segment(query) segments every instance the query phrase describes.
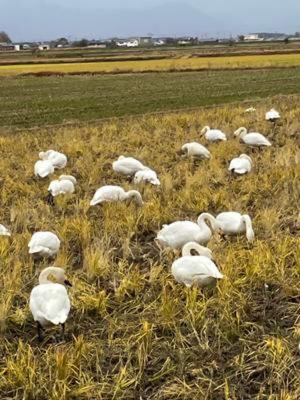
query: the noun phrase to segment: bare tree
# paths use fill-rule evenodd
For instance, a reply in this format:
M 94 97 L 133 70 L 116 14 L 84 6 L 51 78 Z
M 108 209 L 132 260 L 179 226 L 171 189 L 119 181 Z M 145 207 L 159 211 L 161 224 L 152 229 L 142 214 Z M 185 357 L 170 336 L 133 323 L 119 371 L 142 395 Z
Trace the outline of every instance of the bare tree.
M 8 43 L 12 43 L 12 42 L 9 36 L 6 32 L 2 31 L 0 31 L 0 42 Z

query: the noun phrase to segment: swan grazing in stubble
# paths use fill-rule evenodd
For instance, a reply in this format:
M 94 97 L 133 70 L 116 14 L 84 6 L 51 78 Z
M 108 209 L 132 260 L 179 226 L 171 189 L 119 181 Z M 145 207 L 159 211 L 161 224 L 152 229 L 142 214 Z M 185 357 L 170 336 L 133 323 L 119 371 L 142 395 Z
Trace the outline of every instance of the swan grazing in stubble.
M 112 165 L 113 169 L 115 172 L 123 174 L 127 176 L 133 176 L 136 172 L 144 170 L 145 170 L 149 169 L 145 166 L 139 161 L 132 157 L 126 157 L 122 155 L 120 156 L 119 156 L 118 160 L 114 161 Z
M 266 120 L 274 123 L 275 122 L 280 119 L 280 115 L 279 112 L 277 112 L 273 107 L 271 110 L 266 113 L 265 118 Z
M 39 160 L 35 163 L 34 168 L 34 172 L 35 176 L 37 176 L 41 178 L 44 178 L 54 173 L 54 167 L 51 161 L 47 160 Z
M 215 218 L 211 214 L 207 213 L 202 213 L 198 218 L 197 223 L 189 221 L 178 221 L 174 222 L 169 225 L 163 225 L 163 227 L 158 233 L 156 239 L 161 246 L 166 247 L 170 247 L 173 249 L 181 249 L 185 244 L 189 242 L 193 242 L 200 243 L 206 245 L 211 238 L 214 232 L 219 230 L 218 224 Z M 207 225 L 207 221 L 211 225 L 209 226 Z
M 201 287 L 212 285 L 217 279 L 222 279 L 223 277 L 218 268 L 211 259 L 212 257 L 211 250 L 193 242 L 190 242 L 185 244 L 182 250 L 182 257 L 173 262 L 171 270 L 172 274 L 177 282 L 185 284 L 185 286 L 190 287 L 194 285 Z M 199 255 L 195 256 L 191 255 L 192 250 L 196 251 Z
M 231 160 L 228 170 L 233 173 L 240 175 L 242 175 L 250 172 L 252 167 L 252 160 L 249 156 L 245 154 L 241 154 L 238 158 L 235 158 Z
M 240 128 L 234 132 L 234 135 L 239 137 L 244 144 L 254 147 L 264 147 L 271 146 L 271 144 L 267 138 L 261 134 L 256 132 L 247 133 L 247 129 L 244 127 Z
M 11 233 L 10 232 L 4 225 L 0 224 L 0 236 L 11 236 Z
M 67 163 L 67 159 L 66 155 L 57 151 L 53 150 L 47 150 L 49 151 L 39 153 L 39 158 L 42 160 L 47 160 L 51 162 L 54 168 L 61 169 L 65 167 Z
M 142 170 L 135 173 L 134 178 L 134 182 L 135 184 L 139 184 L 143 182 L 147 182 L 155 186 L 159 186 L 160 185 L 160 181 L 157 176 L 156 172 L 150 169 L 145 169 L 147 170 Z
M 222 230 L 225 235 L 237 235 L 246 234 L 247 240 L 252 242 L 254 239 L 254 232 L 252 226 L 252 222 L 250 216 L 246 214 L 242 215 L 237 212 L 224 212 L 217 215 L 216 220 L 218 224 Z
M 106 202 L 116 202 L 120 201 L 133 200 L 138 206 L 142 206 L 143 202 L 141 194 L 135 190 L 131 190 L 127 192 L 121 187 L 112 185 L 108 185 L 100 188 L 96 191 L 89 205 L 94 206 Z
M 203 135 L 204 134 L 206 139 L 211 142 L 224 141 L 228 140 L 227 139 L 225 133 L 224 134 L 221 130 L 215 129 L 210 129 L 210 127 L 209 126 L 205 126 L 201 131 L 201 135 Z
M 51 257 L 55 256 L 58 252 L 60 247 L 60 241 L 56 234 L 46 231 L 41 231 L 33 234 L 29 243 L 28 244 L 29 250 L 29 254 L 37 255 L 43 257 Z
M 62 194 L 71 194 L 75 191 L 75 187 L 76 183 L 77 183 L 76 178 L 71 175 L 61 175 L 57 180 L 51 181 L 50 186 L 49 184 L 48 191 L 49 193 L 47 197 L 47 201 L 48 203 L 53 205 L 54 203 L 54 197 L 55 197 Z
M 29 306 L 33 316 L 34 320 L 37 324 L 38 339 L 42 341 L 42 329 L 48 325 L 52 324 L 57 325 L 61 324 L 62 328 L 62 337 L 64 334 L 64 325 L 68 317 L 71 305 L 67 291 L 64 285 L 72 286 L 70 282 L 66 279 L 64 270 L 62 268 L 54 267 L 48 267 L 41 272 L 39 276 L 39 285 L 34 287 L 31 292 Z M 55 280 L 55 283 L 48 279 L 51 275 Z
M 186 153 L 188 157 L 193 157 L 203 159 L 210 159 L 211 157 L 211 155 L 208 149 L 204 146 L 199 143 L 195 142 L 190 142 L 192 143 L 187 143 L 182 146 L 181 150 L 185 152 L 185 155 Z

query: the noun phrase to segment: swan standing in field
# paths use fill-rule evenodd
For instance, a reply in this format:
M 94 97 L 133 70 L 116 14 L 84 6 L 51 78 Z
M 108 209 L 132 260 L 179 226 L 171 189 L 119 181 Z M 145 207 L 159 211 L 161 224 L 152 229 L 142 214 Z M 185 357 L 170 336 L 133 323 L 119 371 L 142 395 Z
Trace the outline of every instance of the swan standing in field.
M 49 193 L 47 197 L 47 199 L 48 203 L 53 205 L 54 203 L 54 197 L 55 197 L 61 194 L 72 194 L 75 190 L 75 184 L 77 183 L 76 178 L 70 175 L 61 175 L 58 179 L 51 182 L 48 188 Z
M 188 157 L 194 157 L 199 158 L 210 159 L 211 155 L 211 154 L 208 149 L 204 146 L 196 142 L 190 142 L 192 143 L 187 143 L 183 145 L 181 149 L 186 153 Z
M 162 247 L 170 247 L 173 249 L 181 249 L 185 244 L 189 242 L 193 242 L 200 243 L 206 245 L 212 237 L 213 232 L 218 231 L 219 227 L 217 221 L 211 214 L 207 213 L 202 213 L 198 218 L 197 223 L 189 221 L 178 221 L 174 222 L 169 225 L 163 225 L 163 227 L 158 233 L 156 239 Z M 207 224 L 208 221 L 211 227 L 211 229 Z
M 90 205 L 93 206 L 105 202 L 113 202 L 130 200 L 134 200 L 138 206 L 142 206 L 143 202 L 141 194 L 135 190 L 131 190 L 127 192 L 120 186 L 108 185 L 109 186 L 104 186 L 98 189 L 95 193 L 92 200 L 91 199 Z
M 67 158 L 65 154 L 58 152 L 54 150 L 47 150 L 49 151 L 39 153 L 39 158 L 42 160 L 46 160 L 51 161 L 51 162 L 54 167 L 54 168 L 61 169 L 65 167 L 67 163 Z
M 201 131 L 201 134 L 204 134 L 206 139 L 211 142 L 222 141 L 226 141 L 227 139 L 225 133 L 224 133 L 220 130 L 214 129 L 210 129 L 210 127 L 209 126 L 205 126 Z
M 280 114 L 273 108 L 271 110 L 266 113 L 265 118 L 266 120 L 271 122 L 273 123 L 277 122 L 280 118 Z
M 11 233 L 9 231 L 4 225 L 0 224 L 0 236 L 11 236 Z
M 182 250 L 182 257 L 173 262 L 171 269 L 172 274 L 177 282 L 185 284 L 186 287 L 191 287 L 193 284 L 200 287 L 211 285 L 218 279 L 222 279 L 224 276 L 220 272 L 218 268 L 211 259 L 212 258 L 211 251 L 207 248 L 200 246 L 198 243 L 190 242 L 185 244 Z M 191 250 L 194 250 L 200 255 L 196 256 L 191 255 Z
M 159 186 L 160 184 L 160 182 L 157 176 L 156 172 L 150 169 L 146 169 L 146 170 L 137 171 L 135 174 L 134 179 L 134 183 L 137 184 L 141 183 L 142 182 L 148 182 L 153 185 Z
M 252 160 L 249 156 L 245 154 L 241 154 L 238 158 L 235 158 L 231 160 L 228 170 L 236 174 L 241 175 L 245 174 L 250 172 L 252 167 Z
M 58 252 L 60 247 L 60 241 L 56 234 L 49 232 L 45 231 L 45 232 L 41 231 L 33 234 L 30 241 L 28 245 L 29 249 L 29 254 L 34 254 L 38 255 L 42 257 L 51 257 L 55 256 Z
M 222 230 L 225 235 L 238 235 L 246 233 L 247 241 L 254 241 L 254 231 L 253 231 L 251 218 L 247 215 L 242 215 L 237 212 L 224 212 L 217 215 L 216 220 L 218 224 Z
M 247 129 L 244 127 L 240 128 L 234 132 L 234 135 L 240 137 L 243 142 L 247 145 L 255 147 L 262 147 L 271 146 L 271 144 L 266 137 L 259 133 L 253 132 L 255 133 L 247 133 Z
M 54 173 L 54 167 L 51 161 L 47 160 L 40 160 L 36 162 L 34 168 L 34 172 L 35 176 L 40 176 L 38 177 L 44 178 Z
M 64 270 L 62 268 L 54 267 L 48 267 L 41 272 L 39 276 L 39 285 L 34 287 L 31 292 L 29 306 L 34 320 L 37 324 L 37 331 L 39 340 L 42 341 L 42 331 L 45 326 L 53 324 L 57 325 L 61 324 L 62 328 L 62 336 L 63 338 L 65 324 L 71 307 L 69 297 L 66 289 L 64 285 L 72 286 L 70 282 L 66 279 Z M 55 282 L 48 280 L 50 274 L 55 280 Z
M 136 172 L 144 170 L 145 170 L 149 169 L 145 166 L 139 161 L 134 158 L 130 157 L 126 157 L 122 155 L 121 155 L 116 162 L 115 160 L 112 165 L 115 172 L 123 174 L 127 176 L 133 176 Z

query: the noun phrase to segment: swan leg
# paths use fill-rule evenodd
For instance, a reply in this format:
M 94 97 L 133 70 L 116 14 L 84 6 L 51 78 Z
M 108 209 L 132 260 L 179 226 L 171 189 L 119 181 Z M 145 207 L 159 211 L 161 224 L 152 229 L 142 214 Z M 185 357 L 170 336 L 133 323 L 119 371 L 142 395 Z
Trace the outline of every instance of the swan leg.
M 65 339 L 65 323 L 62 323 L 61 326 L 61 340 L 64 341 Z
M 45 201 L 46 199 L 46 203 L 52 206 L 56 205 L 55 204 L 54 198 L 52 194 L 49 192 L 48 195 L 47 194 Z
M 37 321 L 36 325 L 38 338 L 39 342 L 42 342 L 43 338 L 43 333 L 42 335 L 43 329 L 43 328 L 39 321 Z

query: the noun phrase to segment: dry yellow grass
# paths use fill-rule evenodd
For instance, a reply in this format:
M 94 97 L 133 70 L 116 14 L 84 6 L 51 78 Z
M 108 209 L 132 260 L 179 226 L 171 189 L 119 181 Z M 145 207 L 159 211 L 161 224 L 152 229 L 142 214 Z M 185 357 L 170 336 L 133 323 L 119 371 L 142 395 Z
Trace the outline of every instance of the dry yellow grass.
M 0 280 L 0 399 L 36 399 L 40 400 L 87 399 L 167 399 L 296 400 L 300 398 L 299 355 L 300 332 L 299 321 L 299 300 L 300 256 L 298 216 L 299 212 L 299 135 L 300 104 L 297 99 L 277 99 L 273 102 L 267 99 L 265 106 L 259 105 L 257 114 L 245 115 L 242 107 L 230 106 L 197 112 L 108 122 L 92 127 L 73 127 L 2 134 L 0 141 L 1 194 L 0 207 L 0 221 L 13 231 L 11 240 L 0 236 L 1 273 Z M 184 218 L 195 220 L 200 211 L 215 213 L 230 209 L 251 214 L 257 238 L 252 247 L 242 238 L 219 242 L 216 238 L 209 244 L 225 277 L 212 292 L 187 289 L 175 283 L 169 272 L 174 255 L 160 253 L 153 241 L 156 231 L 165 223 Z M 67 340 L 63 343 L 55 343 L 50 329 L 42 346 L 38 342 L 28 304 L 30 291 L 36 283 L 39 270 L 49 264 L 45 261 L 35 266 L 28 253 L 27 244 L 33 232 L 45 229 L 56 232 L 63 242 L 55 265 L 65 267 L 74 287 L 70 291 L 72 309 L 67 326 Z M 145 202 L 144 208 L 136 209 L 134 205 L 114 204 L 90 208 L 89 201 L 97 188 L 104 184 L 119 184 L 127 188 L 134 185 L 112 172 L 111 163 L 120 154 L 135 156 L 158 171 L 162 184 L 161 188 L 146 187 L 141 189 Z M 78 180 L 77 193 L 69 197 L 57 198 L 57 204 L 53 209 L 44 202 L 49 181 L 33 179 L 33 166 L 39 151 L 53 147 L 68 154 L 69 162 L 64 172 L 74 174 Z M 232 131 L 242 125 L 265 133 L 275 145 L 271 149 L 253 153 L 254 169 L 249 176 L 233 179 L 227 174 L 229 160 L 247 150 L 233 137 Z M 176 153 L 184 142 L 195 140 L 204 143 L 199 136 L 200 128 L 207 124 L 221 128 L 230 135 L 227 142 L 209 145 L 213 157 L 210 161 L 197 164 L 180 158 Z M 264 111 L 274 104 L 283 114 L 282 123 L 272 136 L 270 127 L 264 120 Z
M 116 62 L 70 63 L 55 64 L 25 65 L 0 66 L 0 76 L 4 76 L 17 75 L 27 73 L 56 72 L 67 73 L 81 73 L 85 72 L 96 73 L 139 72 L 153 71 L 188 70 L 211 69 L 225 69 L 248 68 L 262 68 L 299 66 L 300 60 L 300 54 L 276 54 L 274 55 L 252 55 L 248 56 L 218 57 L 212 57 L 190 58 L 183 57 L 178 59 L 174 58 L 159 60 L 123 61 Z

